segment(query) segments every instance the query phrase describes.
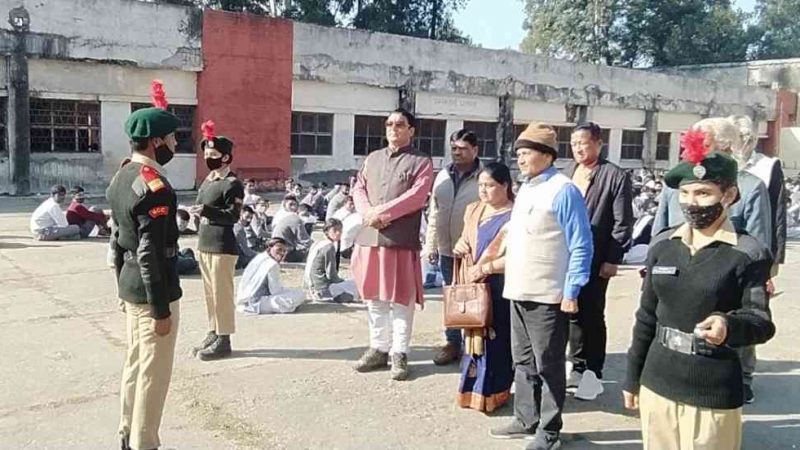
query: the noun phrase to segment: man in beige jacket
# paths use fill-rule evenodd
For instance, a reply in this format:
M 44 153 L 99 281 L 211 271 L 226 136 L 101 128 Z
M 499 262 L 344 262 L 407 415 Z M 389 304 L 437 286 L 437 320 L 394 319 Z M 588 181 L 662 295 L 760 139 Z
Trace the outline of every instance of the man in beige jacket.
M 478 175 L 482 169 L 478 156 L 479 150 L 477 137 L 474 132 L 463 129 L 452 134 L 450 140 L 452 163 L 439 172 L 434 182 L 428 217 L 428 225 L 425 242 L 427 255 L 431 264 L 439 264 L 445 284 L 451 284 L 453 275 L 453 248 L 463 230 L 464 216 L 467 205 L 478 200 Z M 447 342 L 435 356 L 434 363 L 438 365 L 446 365 L 460 360 L 462 343 L 461 329 L 447 329 L 445 333 Z

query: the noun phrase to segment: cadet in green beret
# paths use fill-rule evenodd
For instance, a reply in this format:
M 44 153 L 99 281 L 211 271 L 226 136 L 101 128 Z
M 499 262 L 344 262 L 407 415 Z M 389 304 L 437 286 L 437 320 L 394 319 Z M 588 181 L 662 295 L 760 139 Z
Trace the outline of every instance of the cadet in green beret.
M 154 101 L 159 107 L 140 109 L 130 115 L 125 124 L 125 130 L 130 140 L 132 155 L 115 174 L 105 194 L 112 210 L 113 231 L 110 243 L 113 255 L 119 294 L 126 314 L 128 347 L 121 382 L 121 417 L 119 431 L 123 449 L 154 449 L 160 447 L 159 430 L 165 400 L 170 383 L 179 318 L 179 300 L 182 295 L 176 265 L 178 232 L 176 218 L 177 198 L 165 175 L 163 166 L 172 159 L 177 143 L 174 133 L 179 123 L 177 117 L 165 110 L 166 103 L 160 83 L 154 82 Z
M 200 360 L 213 360 L 223 358 L 231 354 L 230 335 L 235 332 L 235 313 L 234 282 L 235 268 L 239 251 L 233 227 L 239 219 L 244 197 L 244 187 L 230 168 L 233 156 L 233 141 L 223 136 L 215 136 L 213 121 L 208 121 L 202 126 L 204 139 L 201 144 L 206 164 L 210 172 L 199 189 L 195 206 L 189 211 L 201 217 L 198 246 L 200 267 L 203 281 L 209 326 L 209 331 L 206 337 L 194 351 Z
M 742 368 L 735 348 L 764 343 L 774 335 L 775 327 L 771 319 L 765 285 L 772 265 L 771 252 L 758 239 L 736 231 L 728 216 L 728 210 L 739 198 L 737 183 L 737 163 L 729 155 L 717 151 L 709 152 L 702 132 L 690 131 L 683 138 L 683 161 L 665 175 L 665 184 L 678 191 L 680 206 L 686 222 L 655 237 L 646 260 L 646 272 L 629 351 L 627 376 L 623 389 L 625 408 L 640 410 L 644 450 L 655 450 L 673 448 L 706 448 L 734 450 L 741 448 L 743 391 Z

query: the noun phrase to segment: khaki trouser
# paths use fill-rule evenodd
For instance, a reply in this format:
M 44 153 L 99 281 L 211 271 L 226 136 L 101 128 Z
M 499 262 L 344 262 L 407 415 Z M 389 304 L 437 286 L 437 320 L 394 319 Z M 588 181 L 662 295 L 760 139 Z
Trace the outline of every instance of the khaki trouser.
M 718 409 L 700 408 L 676 402 L 663 397 L 644 387 L 640 387 L 639 402 L 643 438 L 644 450 L 737 450 L 741 449 L 742 424 L 742 409 Z
M 131 448 L 135 450 L 159 448 L 160 444 L 158 432 L 172 373 L 175 345 L 179 324 L 180 308 L 178 300 L 170 303 L 171 319 L 171 330 L 167 336 L 158 336 L 154 330 L 155 321 L 151 316 L 151 306 L 145 304 L 141 305 L 125 303 L 127 327 L 127 354 L 124 366 L 121 385 L 121 417 L 119 431 L 121 435 L 129 435 Z
M 234 281 L 236 263 L 238 256 L 234 255 L 199 252 L 199 261 L 202 277 L 210 331 L 214 331 L 219 335 L 232 335 L 235 331 L 235 314 Z

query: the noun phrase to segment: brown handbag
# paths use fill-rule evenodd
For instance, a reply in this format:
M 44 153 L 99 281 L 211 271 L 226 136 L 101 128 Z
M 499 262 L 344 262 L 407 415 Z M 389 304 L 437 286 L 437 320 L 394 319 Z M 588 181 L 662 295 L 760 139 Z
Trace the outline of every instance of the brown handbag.
M 491 295 L 488 283 L 463 283 L 466 278 L 464 271 L 467 266 L 463 265 L 460 258 L 454 258 L 453 283 L 443 288 L 444 308 L 444 326 L 448 328 L 460 328 L 465 329 L 490 327 L 491 323 Z

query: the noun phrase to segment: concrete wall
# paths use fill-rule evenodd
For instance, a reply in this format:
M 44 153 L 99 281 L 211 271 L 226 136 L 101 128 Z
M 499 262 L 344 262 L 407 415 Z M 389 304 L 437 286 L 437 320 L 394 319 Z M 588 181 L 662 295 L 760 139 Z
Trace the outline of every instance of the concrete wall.
M 129 0 L 5 0 L 0 3 L 0 30 L 10 30 L 8 19 L 10 10 L 20 7 L 25 8 L 30 16 L 30 34 L 27 39 L 29 52 L 59 59 L 97 60 L 129 64 L 141 67 L 167 67 L 185 70 L 201 70 L 200 45 L 202 14 L 199 9 Z M 5 40 L 0 35 L 0 54 Z
M 516 99 L 553 103 L 605 106 L 627 109 L 647 109 L 708 115 L 724 115 L 734 113 L 746 113 L 760 117 L 768 117 L 774 109 L 775 99 L 770 90 L 743 86 L 727 85 L 711 81 L 683 78 L 649 72 L 569 62 L 511 51 L 488 50 L 429 40 L 354 30 L 346 30 L 296 23 L 294 45 L 294 75 L 296 79 L 321 81 L 340 84 L 353 83 L 382 87 L 412 85 L 417 91 L 466 95 L 497 97 L 508 92 Z
M 754 61 L 739 63 L 681 66 L 655 69 L 658 71 L 683 76 L 699 78 L 733 84 L 768 87 L 775 89 L 784 89 L 800 93 L 800 57 L 792 59 Z

